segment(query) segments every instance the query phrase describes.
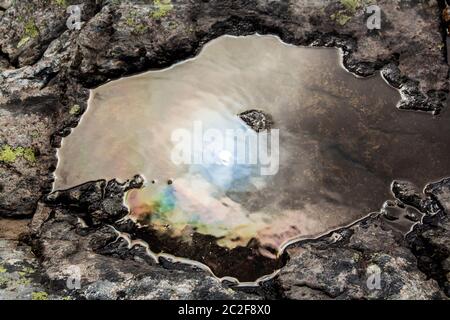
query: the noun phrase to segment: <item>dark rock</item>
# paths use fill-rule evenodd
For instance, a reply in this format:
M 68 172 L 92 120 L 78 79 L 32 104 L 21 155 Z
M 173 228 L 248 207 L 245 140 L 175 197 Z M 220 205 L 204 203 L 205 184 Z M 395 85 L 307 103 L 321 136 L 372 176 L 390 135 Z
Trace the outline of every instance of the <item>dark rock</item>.
M 413 233 L 407 236 L 413 253 L 417 256 L 418 262 L 418 267 L 427 275 L 431 278 L 437 280 L 442 287 L 445 293 L 450 297 L 450 236 L 450 221 L 448 217 L 449 216 L 441 217 L 437 215 L 431 218 L 434 221 L 415 226 Z
M 411 183 L 406 181 L 394 181 L 391 186 L 392 191 L 397 199 L 404 203 L 414 207 L 420 210 L 423 210 L 423 202 L 426 198 L 423 193 L 417 191 L 418 187 Z
M 141 176 L 137 175 L 132 179 L 121 183 L 114 179 L 107 182 L 104 180 L 89 182 L 67 190 L 56 191 L 47 196 L 46 200 L 49 205 L 69 209 L 74 213 L 78 213 L 82 217 L 89 223 L 99 224 L 102 223 L 112 223 L 128 214 L 128 210 L 123 203 L 124 193 L 130 189 L 142 187 L 144 180 Z
M 73 207 L 74 209 L 78 209 L 82 211 L 92 212 L 99 209 L 101 202 L 104 197 L 106 183 L 105 179 L 93 182 L 89 182 L 73 188 L 66 190 L 60 191 L 56 191 L 47 196 L 46 200 L 50 203 L 57 205 L 62 205 L 68 207 Z
M 279 284 L 285 297 L 291 299 L 444 299 L 445 297 L 441 292 L 437 283 L 433 280 L 429 280 L 417 267 L 416 258 L 405 246 L 401 238 L 392 231 L 385 230 L 380 216 L 375 215 L 349 228 L 352 234 L 337 241 L 331 241 L 333 233 L 316 241 L 309 241 L 293 245 L 286 250 L 290 258 L 287 264 L 280 272 L 276 280 Z
M 450 214 L 450 179 L 443 179 L 441 181 L 427 185 L 425 189 L 425 194 L 430 195 L 439 202 L 441 206 L 445 211 L 448 214 Z
M 117 239 L 117 235 L 111 227 L 88 228 L 83 235 L 79 235 L 79 230 L 87 228 L 78 225 L 68 216 L 63 214 L 50 221 L 46 222 L 41 229 L 41 236 L 33 241 L 34 251 L 41 260 L 46 279 L 55 294 L 62 295 L 70 295 L 80 299 L 255 299 L 257 296 L 236 292 L 224 286 L 216 279 L 204 271 L 190 269 L 186 271 L 163 268 L 148 257 L 142 247 L 136 246 L 131 249 L 123 239 Z M 74 272 L 80 279 L 80 288 L 71 289 L 67 287 L 67 280 L 74 276 Z
M 257 132 L 259 132 L 271 129 L 274 123 L 272 117 L 264 112 L 259 110 L 250 110 L 239 114 L 239 117 L 252 129 Z
M 423 219 L 423 224 L 416 225 L 414 231 L 406 237 L 413 252 L 417 256 L 419 268 L 430 277 L 438 281 L 446 294 L 450 296 L 450 224 L 450 220 L 448 215 L 450 206 L 449 189 L 450 191 L 450 179 L 444 179 L 438 182 L 430 184 L 425 188 L 425 193 L 437 201 L 432 208 L 432 214 Z
M 38 233 L 42 226 L 50 217 L 52 210 L 51 208 L 47 206 L 43 203 L 39 203 L 37 207 L 36 211 L 33 216 L 33 218 L 30 225 L 30 232 L 36 234 Z

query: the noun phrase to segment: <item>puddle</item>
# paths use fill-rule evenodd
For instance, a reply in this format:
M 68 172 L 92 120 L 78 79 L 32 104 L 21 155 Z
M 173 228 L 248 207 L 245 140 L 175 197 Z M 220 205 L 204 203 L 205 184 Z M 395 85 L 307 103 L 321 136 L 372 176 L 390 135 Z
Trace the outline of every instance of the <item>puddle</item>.
M 125 181 L 138 173 L 146 178 L 145 188 L 128 192 L 125 202 L 130 209 L 130 218 L 141 226 L 135 232 L 155 252 L 163 252 L 205 263 L 218 276 L 232 276 L 244 281 L 252 281 L 277 269 L 282 264 L 278 257 L 279 249 L 291 240 L 312 238 L 353 222 L 371 212 L 380 210 L 385 201 L 392 198 L 389 186 L 394 179 L 408 180 L 421 187 L 448 174 L 450 170 L 450 119 L 446 113 L 440 116 L 397 110 L 400 93 L 388 85 L 380 75 L 365 79 L 357 78 L 342 67 L 339 49 L 298 47 L 285 44 L 275 37 L 254 35 L 243 37 L 223 36 L 206 45 L 199 56 L 164 70 L 154 71 L 108 83 L 92 91 L 88 109 L 77 128 L 64 140 L 59 155 L 54 190 L 66 189 L 92 180 L 117 178 Z M 230 129 L 262 137 L 267 131 L 253 130 L 238 115 L 255 109 L 270 117 L 271 131 L 269 136 L 271 163 L 236 164 L 232 150 L 213 150 L 219 161 L 213 164 L 200 163 L 176 165 L 173 160 L 174 148 L 178 145 L 172 140 L 174 132 L 193 132 L 201 126 L 201 131 L 215 129 L 222 133 Z M 181 147 L 192 146 L 194 157 L 205 145 L 198 146 L 193 139 L 181 143 Z M 280 147 L 276 147 L 276 131 Z M 236 138 L 237 145 L 245 143 Z

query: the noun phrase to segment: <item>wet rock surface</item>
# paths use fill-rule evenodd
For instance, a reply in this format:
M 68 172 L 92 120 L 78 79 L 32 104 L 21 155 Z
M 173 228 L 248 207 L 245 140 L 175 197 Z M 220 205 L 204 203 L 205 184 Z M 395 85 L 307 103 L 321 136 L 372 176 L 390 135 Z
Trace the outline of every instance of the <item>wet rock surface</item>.
M 378 213 L 374 213 L 351 226 L 334 232 L 318 240 L 295 244 L 286 250 L 290 259 L 286 266 L 282 268 L 276 280 L 281 288 L 284 297 L 294 299 L 445 299 L 449 294 L 448 263 L 449 255 L 448 210 L 444 208 L 448 205 L 448 178 L 428 185 L 423 194 L 416 191 L 415 187 L 405 182 L 394 182 L 392 188 L 400 206 L 409 205 L 425 214 L 421 223 L 414 224 L 412 230 L 405 236 L 405 232 L 390 223 L 392 219 L 382 210 Z
M 199 267 L 169 260 L 160 257 L 157 264 L 143 243 L 137 237 L 132 242 L 133 234 L 119 236 L 114 227 L 120 227 L 122 222 L 108 224 L 109 218 L 94 220 L 93 215 L 109 217 L 105 209 L 89 208 L 86 203 L 97 203 L 101 208 L 109 198 L 101 194 L 105 187 L 116 182 L 92 182 L 89 189 L 84 185 L 61 194 L 54 194 L 44 203 L 39 205 L 27 236 L 21 236 L 32 248 L 39 261 L 40 280 L 35 283 L 53 298 L 90 299 L 253 299 L 268 298 L 307 299 L 448 299 L 448 265 L 449 253 L 447 212 L 441 209 L 438 213 L 425 212 L 423 224 L 417 224 L 405 239 L 404 233 L 391 225 L 383 213 L 374 213 L 350 226 L 335 231 L 318 239 L 292 244 L 285 252 L 287 262 L 273 279 L 262 281 L 258 288 L 235 288 L 232 282 L 221 282 Z M 426 189 L 437 190 L 422 197 L 433 203 L 430 208 L 442 207 L 446 204 L 435 198 L 450 186 L 445 180 Z M 83 200 L 71 205 L 63 205 L 68 194 L 81 196 Z M 80 288 L 68 288 L 71 279 L 80 279 Z M 117 199 L 116 203 L 120 209 L 121 202 Z M 104 188 L 96 189 L 99 184 Z
M 47 286 L 55 292 L 64 292 L 78 299 L 233 299 L 253 298 L 251 296 L 239 293 L 223 286 L 216 280 L 202 271 L 196 270 L 178 270 L 174 268 L 164 268 L 157 265 L 146 255 L 144 248 L 136 246 L 130 249 L 127 243 L 123 240 L 117 240 L 117 234 L 109 227 L 87 228 L 75 218 L 58 211 L 54 211 L 54 218 L 43 226 L 40 231 L 38 240 L 33 240 L 33 247 L 42 261 L 42 266 L 48 279 Z M 70 288 L 70 280 L 79 281 L 79 287 Z
M 449 238 L 450 227 L 449 212 L 450 198 L 449 186 L 450 187 L 449 179 L 444 179 L 436 183 L 431 184 L 425 189 L 425 193 L 430 197 L 431 202 L 437 202 L 437 205 L 433 208 L 434 214 L 425 216 L 423 220 L 424 223 L 416 226 L 414 231 L 407 238 L 413 253 L 417 256 L 419 268 L 429 276 L 437 280 L 447 295 L 450 296 L 450 236 Z
M 389 83 L 403 91 L 402 108 L 439 112 L 448 91 L 448 68 L 445 57 L 439 6 L 443 1 L 377 1 L 383 12 L 383 25 L 381 31 L 368 31 L 365 24 L 364 1 L 357 1 L 357 9 L 351 11 L 339 1 L 238 1 L 218 1 L 174 2 L 169 11 L 159 12 L 150 1 L 146 4 L 129 1 L 83 1 L 81 30 L 68 31 L 66 27 L 68 1 L 61 5 L 52 0 L 0 2 L 0 183 L 0 216 L 17 217 L 34 215 L 28 237 L 11 239 L 17 230 L 7 232 L 0 228 L 0 298 L 49 299 L 123 299 L 190 298 L 197 299 L 282 297 L 294 299 L 314 298 L 335 299 L 361 298 L 392 299 L 415 298 L 419 299 L 442 298 L 449 294 L 449 182 L 445 180 L 429 186 L 422 195 L 403 182 L 393 190 L 399 200 L 425 214 L 423 225 L 417 225 L 405 240 L 377 215 L 323 238 L 291 246 L 287 251 L 289 261 L 276 278 L 251 293 L 231 289 L 204 271 L 188 266 L 170 263 L 156 264 L 137 245 L 131 249 L 108 225 L 124 214 L 124 207 L 117 200 L 124 188 L 116 182 L 101 182 L 54 199 L 44 197 L 50 192 L 56 160 L 55 150 L 78 122 L 86 107 L 89 89 L 122 76 L 171 65 L 196 54 L 204 43 L 223 34 L 272 33 L 291 44 L 341 47 L 344 51 L 344 65 L 351 71 L 367 77 L 380 69 Z M 72 279 L 74 270 L 81 273 L 81 289 L 67 288 L 67 280 Z M 380 271 L 380 290 L 374 276 L 368 286 L 366 280 Z

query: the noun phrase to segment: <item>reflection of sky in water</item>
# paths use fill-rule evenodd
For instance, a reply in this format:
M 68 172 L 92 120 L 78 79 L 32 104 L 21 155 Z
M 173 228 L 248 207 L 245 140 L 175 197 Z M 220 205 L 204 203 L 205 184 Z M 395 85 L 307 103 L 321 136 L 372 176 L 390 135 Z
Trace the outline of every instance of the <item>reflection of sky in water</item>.
M 450 166 L 450 154 L 448 117 L 434 118 L 424 114 L 400 111 L 395 108 L 400 96 L 396 90 L 388 86 L 379 75 L 365 79 L 356 78 L 341 67 L 342 57 L 337 49 L 323 49 L 289 46 L 270 36 L 226 37 L 208 43 L 197 58 L 164 70 L 154 71 L 112 82 L 93 90 L 88 108 L 77 128 L 62 141 L 54 189 L 65 189 L 99 178 L 124 180 L 141 173 L 149 182 L 143 189 L 130 191 L 125 199 L 133 218 L 148 223 L 160 231 L 189 241 L 194 227 L 200 233 L 219 237 L 218 244 L 232 248 L 247 244 L 253 237 L 262 245 L 279 249 L 293 238 L 311 238 L 352 222 L 379 208 L 391 195 L 388 187 L 394 179 L 408 180 L 422 187 L 427 182 L 441 178 Z M 211 146 L 214 163 L 176 166 L 171 160 L 173 145 L 171 135 L 174 130 L 184 128 L 191 131 L 195 121 L 202 121 L 203 131 L 213 128 L 220 131 L 244 129 L 245 125 L 236 115 L 251 109 L 259 109 L 270 115 L 280 132 L 279 172 L 275 175 L 260 175 L 261 165 L 231 165 L 233 150 Z M 194 149 L 197 155 L 204 148 Z M 172 178 L 173 184 L 166 184 Z
M 139 217 L 147 223 L 165 228 L 170 227 L 175 234 L 182 233 L 183 229 L 192 227 L 195 231 L 220 237 L 229 237 L 222 244 L 232 247 L 237 246 L 228 241 L 232 238 L 243 238 L 243 245 L 256 235 L 256 229 L 262 222 L 252 221 L 247 212 L 236 202 L 227 197 L 228 192 L 244 194 L 256 188 L 261 188 L 260 169 L 257 144 L 259 134 L 248 128 L 244 122 L 236 115 L 229 113 L 221 114 L 208 110 L 204 110 L 195 116 L 202 120 L 201 124 L 196 122 L 191 129 L 185 127 L 191 134 L 190 139 L 186 139 L 187 149 L 192 150 L 191 159 L 194 163 L 182 164 L 182 173 L 175 177 L 173 183 L 161 186 L 149 185 L 143 190 L 131 192 L 127 200 L 133 212 L 140 211 Z M 134 210 L 135 205 L 142 208 L 142 203 L 146 204 L 144 210 Z
M 256 141 L 257 134 L 248 128 L 240 119 L 237 115 L 221 115 L 215 112 L 206 112 L 200 116 L 204 136 L 192 137 L 195 139 L 203 138 L 203 144 L 192 143 L 193 147 L 193 159 L 204 159 L 198 164 L 194 163 L 189 165 L 187 176 L 200 176 L 216 188 L 216 193 L 225 193 L 232 188 L 236 191 L 246 191 L 251 183 L 250 177 L 259 175 L 259 164 L 248 164 L 250 159 L 257 159 L 257 148 L 253 148 L 251 144 Z M 208 132 L 215 132 L 223 138 L 218 141 L 212 136 L 207 135 Z

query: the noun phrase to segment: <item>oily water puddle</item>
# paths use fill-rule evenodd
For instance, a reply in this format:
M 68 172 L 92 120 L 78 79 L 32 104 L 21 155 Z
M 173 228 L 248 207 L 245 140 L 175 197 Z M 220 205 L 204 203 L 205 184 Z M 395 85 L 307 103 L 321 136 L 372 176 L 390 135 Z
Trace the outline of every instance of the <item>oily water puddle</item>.
M 380 74 L 364 79 L 356 77 L 343 68 L 340 50 L 331 48 L 313 48 L 288 45 L 273 36 L 252 35 L 243 37 L 222 36 L 206 45 L 199 56 L 163 70 L 149 72 L 111 82 L 92 91 L 87 110 L 77 128 L 65 139 L 58 153 L 59 162 L 55 175 L 54 190 L 63 190 L 94 180 L 115 178 L 123 181 L 139 174 L 146 178 L 146 184 L 142 189 L 129 191 L 124 200 L 130 211 L 129 218 L 138 225 L 135 236 L 147 242 L 153 253 L 163 252 L 206 264 L 218 277 L 231 276 L 243 281 L 252 281 L 281 267 L 279 252 L 290 240 L 313 238 L 353 222 L 381 208 L 385 201 L 392 198 L 390 187 L 393 180 L 407 180 L 421 187 L 450 173 L 450 126 L 448 112 L 438 116 L 417 112 L 398 110 L 396 106 L 401 97 L 398 91 L 387 84 Z M 236 149 L 216 148 L 212 138 L 199 143 L 197 137 L 208 130 L 225 136 L 230 132 L 246 132 L 249 137 L 266 137 L 270 146 L 266 151 L 270 161 L 253 162 L 236 160 Z M 259 110 L 273 122 L 269 130 L 254 131 L 238 115 L 249 110 Z M 181 163 L 174 161 L 174 150 L 192 150 L 191 160 L 206 150 L 219 161 L 209 162 L 194 161 Z M 247 139 L 233 138 L 236 146 L 249 145 Z

